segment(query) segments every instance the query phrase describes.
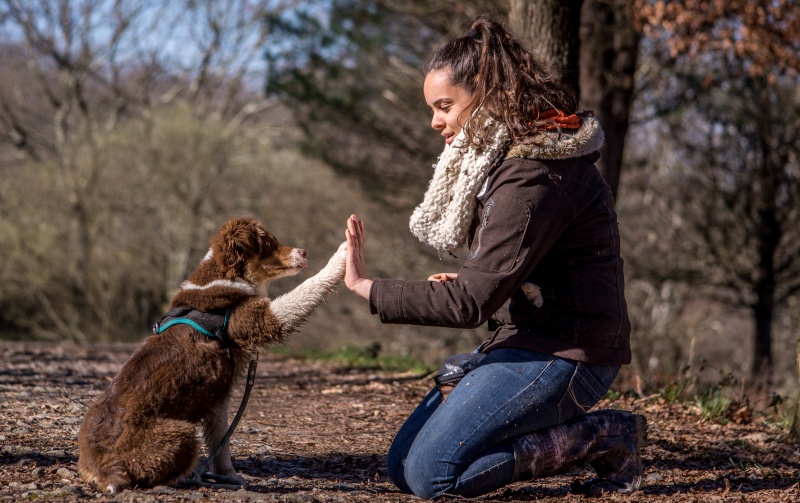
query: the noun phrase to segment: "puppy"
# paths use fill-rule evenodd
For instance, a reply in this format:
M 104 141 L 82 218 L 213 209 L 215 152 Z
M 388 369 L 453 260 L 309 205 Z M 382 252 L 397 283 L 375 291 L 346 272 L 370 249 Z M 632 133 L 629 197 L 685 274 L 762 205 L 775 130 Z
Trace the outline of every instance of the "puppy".
M 228 409 L 232 388 L 244 372 L 251 358 L 250 352 L 265 345 L 278 343 L 299 326 L 337 285 L 344 276 L 346 249 L 345 242 L 320 272 L 290 292 L 271 301 L 265 294 L 269 281 L 299 273 L 307 264 L 305 250 L 282 245 L 254 219 L 241 218 L 228 221 L 211 241 L 211 249 L 173 298 L 171 308 L 187 307 L 203 313 L 226 313 L 227 325 L 223 339 L 206 335 L 189 324 L 176 324 L 148 338 L 126 363 L 108 388 L 89 409 L 79 432 L 79 472 L 86 481 L 109 493 L 136 486 L 143 487 L 172 483 L 192 473 L 198 459 L 200 449 L 195 427 L 201 424 L 206 447 L 211 454 L 224 437 L 228 427 Z M 211 464 L 211 471 L 245 483 L 233 468 L 227 441 Z

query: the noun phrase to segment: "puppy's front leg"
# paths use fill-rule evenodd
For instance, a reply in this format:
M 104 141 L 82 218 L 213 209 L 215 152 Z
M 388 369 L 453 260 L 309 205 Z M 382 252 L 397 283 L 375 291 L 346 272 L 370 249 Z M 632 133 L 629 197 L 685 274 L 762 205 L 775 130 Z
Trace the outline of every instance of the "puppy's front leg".
M 327 294 L 334 290 L 344 276 L 347 247 L 346 242 L 341 244 L 337 251 L 322 270 L 314 276 L 308 279 L 293 290 L 273 300 L 270 305 L 270 309 L 280 323 L 284 336 L 297 329 L 308 317 L 316 306 L 322 302 Z
M 224 438 L 228 428 L 228 417 L 230 397 L 204 422 L 204 437 L 207 450 L 209 456 L 214 455 L 214 451 L 219 447 Z M 211 461 L 211 472 L 218 475 L 222 475 L 240 481 L 246 488 L 247 482 L 235 470 L 232 464 L 229 439 L 226 439 L 216 455 Z

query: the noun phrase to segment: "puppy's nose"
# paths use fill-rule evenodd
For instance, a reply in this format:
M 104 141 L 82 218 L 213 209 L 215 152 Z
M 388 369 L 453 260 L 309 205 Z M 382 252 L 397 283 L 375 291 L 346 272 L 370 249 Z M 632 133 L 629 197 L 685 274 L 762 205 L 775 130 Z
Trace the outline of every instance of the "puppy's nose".
M 306 258 L 307 254 L 306 250 L 302 249 L 298 249 L 298 251 L 299 255 L 303 258 Z

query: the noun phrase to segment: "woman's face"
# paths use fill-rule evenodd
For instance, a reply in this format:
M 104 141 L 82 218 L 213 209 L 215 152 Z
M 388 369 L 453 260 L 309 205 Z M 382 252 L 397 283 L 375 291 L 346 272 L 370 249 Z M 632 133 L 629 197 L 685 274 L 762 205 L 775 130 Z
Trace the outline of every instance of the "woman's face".
M 425 79 L 423 89 L 426 102 L 433 112 L 431 127 L 440 132 L 447 144 L 451 144 L 455 137 L 461 130 L 472 111 L 472 96 L 465 88 L 451 84 L 449 69 L 441 69 L 429 72 Z

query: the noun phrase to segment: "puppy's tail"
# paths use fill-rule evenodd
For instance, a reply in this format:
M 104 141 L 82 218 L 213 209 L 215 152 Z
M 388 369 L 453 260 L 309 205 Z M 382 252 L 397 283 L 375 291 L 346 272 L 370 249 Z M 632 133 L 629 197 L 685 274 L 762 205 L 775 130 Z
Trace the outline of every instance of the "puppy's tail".
M 314 276 L 308 279 L 292 291 L 280 296 L 271 302 L 270 309 L 280 323 L 283 335 L 287 335 L 298 328 L 308 317 L 317 306 L 324 301 L 326 295 L 334 290 L 344 277 L 347 246 L 346 242 L 341 244 L 339 248 L 322 270 Z

